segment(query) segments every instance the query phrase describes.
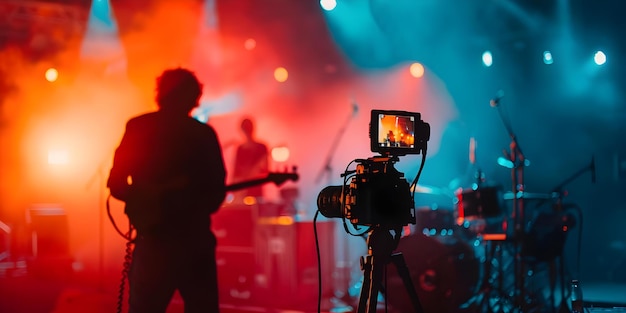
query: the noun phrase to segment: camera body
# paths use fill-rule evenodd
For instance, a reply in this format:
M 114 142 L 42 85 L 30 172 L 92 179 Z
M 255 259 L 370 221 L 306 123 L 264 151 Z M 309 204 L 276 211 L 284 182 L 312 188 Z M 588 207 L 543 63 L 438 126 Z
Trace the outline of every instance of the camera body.
M 346 218 L 356 225 L 395 227 L 411 224 L 415 224 L 415 208 L 410 186 L 403 174 L 395 169 L 394 164 L 399 160 L 398 156 L 409 154 L 419 154 L 425 152 L 430 135 L 430 126 L 421 120 L 420 113 L 401 111 L 372 110 L 369 131 L 371 152 L 379 152 L 381 156 L 358 160 L 356 170 L 351 173 L 346 172 L 342 176 L 352 175 L 349 185 L 337 186 L 328 186 L 319 193 L 317 203 L 320 213 L 326 217 L 333 218 Z
M 413 199 L 410 192 L 410 187 L 403 174 L 394 168 L 393 163 L 398 159 L 391 157 L 375 157 L 360 161 L 351 180 L 348 186 L 328 186 L 321 191 L 317 199 L 318 208 L 323 215 L 330 218 L 335 217 L 348 219 L 353 224 L 371 226 L 403 226 L 409 224 L 415 224 L 415 212 Z
M 409 185 L 403 174 L 394 168 L 392 158 L 382 158 L 371 158 L 357 165 L 356 174 L 351 181 L 345 208 L 345 218 L 349 219 L 353 224 L 391 226 L 414 224 L 415 220 L 414 202 L 411 196 Z

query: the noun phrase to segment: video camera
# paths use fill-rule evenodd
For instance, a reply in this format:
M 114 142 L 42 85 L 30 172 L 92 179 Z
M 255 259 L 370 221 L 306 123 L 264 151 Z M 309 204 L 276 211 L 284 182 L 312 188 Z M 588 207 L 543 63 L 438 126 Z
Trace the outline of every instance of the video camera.
M 327 186 L 319 194 L 317 200 L 318 209 L 323 216 L 330 218 L 345 218 L 350 220 L 352 224 L 370 226 L 402 226 L 415 223 L 415 210 L 413 198 L 410 187 L 403 174 L 394 168 L 395 162 L 399 161 L 399 156 L 410 154 L 425 154 L 427 149 L 427 142 L 430 137 L 430 125 L 422 121 L 420 113 L 391 110 L 372 110 L 369 129 L 371 151 L 382 155 L 364 159 L 354 160 L 358 163 L 355 170 L 351 171 L 347 170 L 340 176 L 344 177 L 344 184 L 340 186 Z

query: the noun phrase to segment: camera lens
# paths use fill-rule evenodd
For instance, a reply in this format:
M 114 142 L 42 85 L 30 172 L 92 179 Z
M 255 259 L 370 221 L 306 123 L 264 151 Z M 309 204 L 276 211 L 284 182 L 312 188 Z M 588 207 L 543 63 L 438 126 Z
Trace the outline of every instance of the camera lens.
M 317 203 L 318 209 L 322 215 L 328 218 L 339 218 L 343 217 L 342 206 L 342 192 L 343 186 L 328 186 L 323 189 L 319 194 L 317 199 Z M 346 191 L 349 187 L 345 187 Z

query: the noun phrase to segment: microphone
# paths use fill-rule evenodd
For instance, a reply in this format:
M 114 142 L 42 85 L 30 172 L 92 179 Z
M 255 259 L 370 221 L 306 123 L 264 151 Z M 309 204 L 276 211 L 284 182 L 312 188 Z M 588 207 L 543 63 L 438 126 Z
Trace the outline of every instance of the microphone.
M 352 108 L 352 112 L 353 116 L 356 116 L 357 114 L 359 109 L 358 104 L 353 98 L 351 102 Z
M 494 98 L 490 100 L 490 106 L 492 107 L 496 107 L 498 106 L 500 101 L 504 98 L 504 91 L 499 89 Z
M 591 169 L 591 179 L 592 183 L 596 183 L 596 171 L 595 160 L 595 156 L 592 156 L 592 159 L 590 167 Z

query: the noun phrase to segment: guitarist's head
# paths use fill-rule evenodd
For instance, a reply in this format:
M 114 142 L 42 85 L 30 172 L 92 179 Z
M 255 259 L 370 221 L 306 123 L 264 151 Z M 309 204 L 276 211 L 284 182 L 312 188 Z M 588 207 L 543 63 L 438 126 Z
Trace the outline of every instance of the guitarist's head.
M 167 69 L 157 78 L 156 95 L 156 100 L 159 110 L 182 114 L 187 114 L 199 104 L 199 100 L 202 93 L 202 86 L 193 72 L 183 68 Z
M 251 119 L 247 117 L 241 121 L 241 125 L 240 125 L 242 132 L 246 138 L 246 140 L 250 141 L 253 140 L 254 136 L 254 125 Z

